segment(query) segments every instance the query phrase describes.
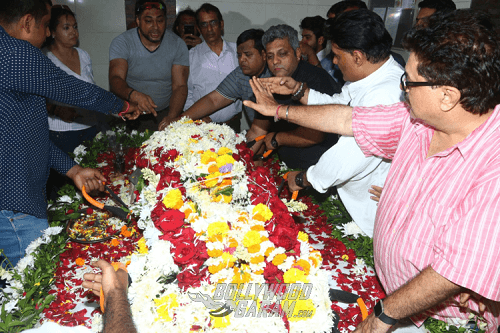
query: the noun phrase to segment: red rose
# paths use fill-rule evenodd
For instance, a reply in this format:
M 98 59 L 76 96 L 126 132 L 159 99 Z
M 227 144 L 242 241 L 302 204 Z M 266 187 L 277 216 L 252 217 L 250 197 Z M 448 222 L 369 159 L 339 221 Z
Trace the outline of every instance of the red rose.
M 165 212 L 161 215 L 160 220 L 155 222 L 155 226 L 164 233 L 168 232 L 175 231 L 183 225 L 185 214 L 177 210 L 172 209 Z
M 283 283 L 283 271 L 282 271 L 276 266 L 270 262 L 266 262 L 266 266 L 264 269 L 264 277 L 267 283 Z
M 184 270 L 177 275 L 178 285 L 183 291 L 190 287 L 197 287 L 201 286 L 201 281 L 209 281 L 209 276 L 207 267 L 200 268 L 202 267 L 201 263 L 196 265 L 191 265 L 187 266 Z
M 184 265 L 190 262 L 192 259 L 196 254 L 196 249 L 192 243 L 184 242 L 174 242 L 173 245 L 174 262 L 178 265 Z
M 269 240 L 274 243 L 276 247 L 282 247 L 286 249 L 284 250 L 290 251 L 294 250 L 295 254 L 300 255 L 300 242 L 297 240 L 298 230 L 289 227 L 279 226 L 270 234 Z

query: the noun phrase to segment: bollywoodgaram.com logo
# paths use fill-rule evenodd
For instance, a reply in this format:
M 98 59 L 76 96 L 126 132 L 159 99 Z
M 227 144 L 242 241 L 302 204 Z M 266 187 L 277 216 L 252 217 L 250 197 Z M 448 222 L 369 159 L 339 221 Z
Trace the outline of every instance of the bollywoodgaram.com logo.
M 224 317 L 234 312 L 234 318 L 240 318 L 247 317 L 266 318 L 275 316 L 280 317 L 286 314 L 287 318 L 311 318 L 314 314 L 314 310 L 309 309 L 295 311 L 298 303 L 303 302 L 308 300 L 314 286 L 310 283 L 278 284 L 266 284 L 250 283 L 246 284 L 226 283 L 218 283 L 212 297 L 211 296 L 200 292 L 196 293 L 187 293 L 191 300 L 195 302 L 201 302 L 210 310 L 210 314 L 215 317 Z

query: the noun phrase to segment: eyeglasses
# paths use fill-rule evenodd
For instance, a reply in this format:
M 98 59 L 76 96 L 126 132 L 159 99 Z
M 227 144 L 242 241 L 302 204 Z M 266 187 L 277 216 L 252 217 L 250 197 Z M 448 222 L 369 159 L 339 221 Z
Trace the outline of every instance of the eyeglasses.
M 438 85 L 432 82 L 417 82 L 407 81 L 407 74 L 405 71 L 401 77 L 401 86 L 403 89 L 403 91 L 407 91 L 410 87 L 429 86 L 434 86 Z
M 212 20 L 208 22 L 202 22 L 198 25 L 202 28 L 207 28 L 210 23 L 211 28 L 212 27 L 216 27 L 219 23 L 219 20 Z
M 141 10 L 156 9 L 160 10 L 164 10 L 165 8 L 162 3 L 156 2 L 146 2 L 137 8 L 136 12 L 140 12 Z

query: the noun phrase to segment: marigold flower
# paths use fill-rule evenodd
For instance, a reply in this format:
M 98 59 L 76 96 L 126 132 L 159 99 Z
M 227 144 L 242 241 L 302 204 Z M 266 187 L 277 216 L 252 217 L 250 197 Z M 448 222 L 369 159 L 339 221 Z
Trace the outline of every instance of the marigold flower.
M 217 157 L 216 160 L 217 166 L 219 169 L 224 166 L 230 164 L 234 164 L 235 161 L 234 158 L 230 155 L 225 154 L 227 155 L 222 155 Z
M 218 172 L 215 172 L 205 177 L 205 181 L 204 184 L 207 188 L 211 188 L 216 186 L 218 184 L 219 180 L 219 178 L 218 177 L 222 175 Z
M 230 318 L 229 316 L 221 317 L 216 317 L 210 316 L 211 318 L 211 323 L 214 328 L 224 328 L 230 325 Z
M 217 235 L 221 235 L 225 237 L 229 231 L 229 227 L 227 223 L 225 222 L 213 222 L 208 226 L 207 231 L 208 237 L 212 237 Z
M 260 221 L 264 222 L 268 221 L 272 218 L 273 214 L 271 210 L 265 205 L 261 203 L 260 203 L 254 207 L 252 213 L 254 219 Z
M 303 270 L 295 268 L 292 267 L 284 273 L 283 278 L 285 283 L 296 283 L 300 281 L 300 282 L 307 283 L 309 282 L 305 273 Z
M 212 250 L 207 250 L 207 254 L 211 257 L 218 257 L 222 256 L 223 252 L 223 251 L 216 249 Z
M 248 248 L 254 245 L 262 243 L 261 242 L 261 237 L 259 232 L 252 230 L 246 233 L 243 240 L 243 245 Z
M 215 162 L 217 157 L 217 154 L 209 150 L 206 150 L 201 156 L 201 163 L 205 164 L 206 165 L 212 162 Z
M 308 237 L 307 233 L 300 231 L 298 233 L 297 239 L 303 242 L 308 242 L 309 237 Z
M 85 260 L 82 258 L 77 258 L 75 261 L 76 265 L 81 266 L 83 266 L 85 264 Z
M 143 254 L 147 254 L 148 252 L 148 248 L 146 244 L 146 239 L 143 237 L 138 241 L 139 253 Z
M 260 263 L 264 261 L 264 256 L 258 255 L 260 256 L 253 257 L 251 258 L 250 263 L 255 264 L 256 264 Z
M 121 233 L 119 233 L 125 237 L 129 237 L 133 234 L 132 233 L 126 226 L 122 226 L 121 231 Z
M 285 254 L 278 254 L 273 258 L 272 263 L 276 266 L 280 265 L 287 259 L 287 255 Z
M 232 154 L 233 153 L 232 150 L 226 147 L 221 147 L 218 151 L 218 155 Z
M 208 172 L 211 173 L 219 172 L 219 169 L 216 164 L 211 164 L 208 169 Z
M 260 251 L 260 244 L 256 244 L 254 245 L 253 245 L 247 248 L 247 251 L 252 254 L 252 253 L 256 253 Z
M 111 241 L 111 246 L 115 247 L 119 245 L 121 243 L 117 240 L 119 239 L 113 238 Z
M 347 254 L 343 254 L 345 255 L 342 255 L 342 259 L 345 261 L 349 260 L 349 256 Z
M 166 295 L 159 299 L 155 299 L 154 302 L 157 307 L 157 309 L 156 310 L 160 318 L 166 321 L 172 321 L 173 319 L 173 313 L 172 309 L 178 307 L 179 305 L 176 294 L 171 293 L 173 294 Z
M 251 227 L 251 230 L 258 231 L 263 231 L 266 229 L 263 226 L 259 225 L 255 225 Z
M 174 189 L 169 191 L 163 199 L 163 204 L 164 204 L 166 208 L 173 209 L 180 209 L 184 204 L 181 191 L 178 189 Z
M 311 265 L 310 264 L 308 261 L 301 259 L 297 261 L 292 267 L 298 268 L 299 267 L 302 268 L 307 276 L 308 275 L 309 275 Z M 295 266 L 299 266 L 297 267 Z

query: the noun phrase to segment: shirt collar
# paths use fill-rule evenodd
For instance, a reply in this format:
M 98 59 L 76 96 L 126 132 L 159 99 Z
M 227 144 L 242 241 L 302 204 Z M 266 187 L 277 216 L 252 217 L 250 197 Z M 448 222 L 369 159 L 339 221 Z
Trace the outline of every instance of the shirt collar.
M 206 53 L 213 52 L 210 48 L 206 42 L 205 40 L 202 44 L 202 46 L 200 52 L 204 54 Z M 223 47 L 221 53 L 221 55 L 228 51 L 228 47 L 226 42 L 222 37 L 223 43 Z
M 326 56 L 327 54 L 327 49 L 325 48 L 323 49 L 317 53 L 318 60 L 321 62 Z
M 374 85 L 374 81 L 380 82 L 380 76 L 385 76 L 387 73 L 387 68 L 395 65 L 395 61 L 391 55 L 388 60 L 379 68 L 375 71 L 366 77 L 360 80 L 353 82 L 346 82 L 345 87 L 348 91 L 350 96 L 354 96 L 361 91 L 366 91 L 366 89 Z

